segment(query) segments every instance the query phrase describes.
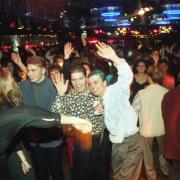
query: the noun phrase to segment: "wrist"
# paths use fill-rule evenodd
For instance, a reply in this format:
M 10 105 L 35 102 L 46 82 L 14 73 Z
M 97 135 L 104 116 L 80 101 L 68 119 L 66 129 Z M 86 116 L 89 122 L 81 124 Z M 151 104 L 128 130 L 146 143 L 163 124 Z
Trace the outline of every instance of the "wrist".
M 64 96 L 66 94 L 64 92 L 60 91 L 57 90 L 58 95 L 60 96 Z
M 121 58 L 120 58 L 116 55 L 112 57 L 111 60 L 111 62 L 112 60 L 114 64 L 117 65 L 121 63 Z
M 64 59 L 69 59 L 70 55 L 64 55 Z
M 22 163 L 26 162 L 27 160 L 26 159 L 22 159 L 21 162 Z

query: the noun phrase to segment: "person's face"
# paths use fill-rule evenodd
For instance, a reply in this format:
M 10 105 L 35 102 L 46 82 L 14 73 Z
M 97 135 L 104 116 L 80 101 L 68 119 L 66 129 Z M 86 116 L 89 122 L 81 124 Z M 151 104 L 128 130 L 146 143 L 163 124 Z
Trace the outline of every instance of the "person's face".
M 153 51 L 151 55 L 152 59 L 156 62 L 159 61 L 160 57 L 159 51 Z
M 92 76 L 88 78 L 88 83 L 90 91 L 96 96 L 101 97 L 103 97 L 106 87 L 106 81 L 103 81 L 99 76 L 95 75 Z
M 82 92 L 86 91 L 86 78 L 84 74 L 82 73 L 84 72 L 73 72 L 75 73 L 71 73 L 71 82 L 74 89 L 78 92 Z
M 27 67 L 28 72 L 27 74 L 29 78 L 29 79 L 31 82 L 38 83 L 44 80 L 45 76 L 45 68 L 41 67 L 37 65 L 32 64 L 28 64 Z
M 56 77 L 61 75 L 59 71 L 56 69 L 55 69 L 51 71 L 50 70 L 49 75 L 51 79 L 55 79 Z
M 143 62 L 139 62 L 137 66 L 137 68 L 136 68 L 138 73 L 144 73 L 146 69 L 146 67 L 144 63 Z
M 91 71 L 88 65 L 84 64 L 83 67 L 84 67 L 86 72 L 86 76 L 88 76 L 91 72 Z
M 160 69 L 161 69 L 163 73 L 167 73 L 168 69 L 168 65 L 165 63 L 161 63 L 160 65 Z

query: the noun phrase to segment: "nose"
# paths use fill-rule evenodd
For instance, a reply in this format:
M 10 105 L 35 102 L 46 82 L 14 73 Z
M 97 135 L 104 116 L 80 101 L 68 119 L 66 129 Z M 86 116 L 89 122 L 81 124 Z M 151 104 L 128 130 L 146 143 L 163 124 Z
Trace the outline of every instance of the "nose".
M 76 80 L 76 86 L 79 86 L 80 85 L 80 81 L 78 80 Z

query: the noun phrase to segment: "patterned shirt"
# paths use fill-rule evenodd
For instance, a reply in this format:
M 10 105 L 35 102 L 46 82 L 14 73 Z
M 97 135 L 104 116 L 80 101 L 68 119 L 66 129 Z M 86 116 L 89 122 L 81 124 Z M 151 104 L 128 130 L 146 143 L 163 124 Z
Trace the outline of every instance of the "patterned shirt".
M 52 110 L 53 112 L 57 112 L 66 115 L 73 116 L 90 120 L 92 124 L 92 133 L 97 135 L 103 132 L 104 126 L 104 120 L 103 115 L 95 115 L 93 111 L 93 102 L 98 100 L 99 99 L 91 94 L 92 93 L 84 94 L 80 93 L 74 90 L 71 90 L 69 93 L 64 96 L 57 95 L 53 104 L 52 105 Z

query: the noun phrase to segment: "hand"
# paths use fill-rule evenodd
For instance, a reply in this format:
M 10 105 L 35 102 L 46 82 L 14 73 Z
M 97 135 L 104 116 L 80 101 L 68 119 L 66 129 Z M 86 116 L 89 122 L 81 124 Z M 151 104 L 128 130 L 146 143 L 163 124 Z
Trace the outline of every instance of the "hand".
M 31 169 L 31 165 L 25 160 L 24 159 L 21 163 L 23 173 L 26 175 L 30 170 Z
M 16 65 L 18 65 L 22 64 L 21 58 L 19 54 L 19 53 L 12 52 L 11 54 L 11 58 Z
M 82 122 L 77 124 L 73 124 L 74 127 L 80 131 L 85 134 L 91 132 L 92 130 L 92 125 L 90 121 L 85 119 L 81 119 L 82 121 Z
M 74 46 L 73 48 L 72 43 L 69 42 L 65 44 L 64 49 L 64 59 L 69 59 L 69 58 L 71 54 L 74 50 Z
M 56 88 L 58 93 L 62 96 L 65 94 L 68 88 L 69 79 L 68 81 L 67 79 L 64 83 L 64 78 L 63 74 L 58 74 L 54 76 L 53 76 L 52 80 L 54 85 Z
M 102 104 L 100 103 L 96 105 L 93 110 L 94 110 L 96 116 L 96 113 L 98 115 L 102 115 L 104 111 L 104 108 Z
M 113 61 L 117 59 L 118 59 L 118 58 L 115 52 L 112 47 L 104 43 L 99 42 L 99 43 L 96 44 L 97 50 L 98 48 L 97 54 L 102 57 L 106 59 L 112 60 Z

